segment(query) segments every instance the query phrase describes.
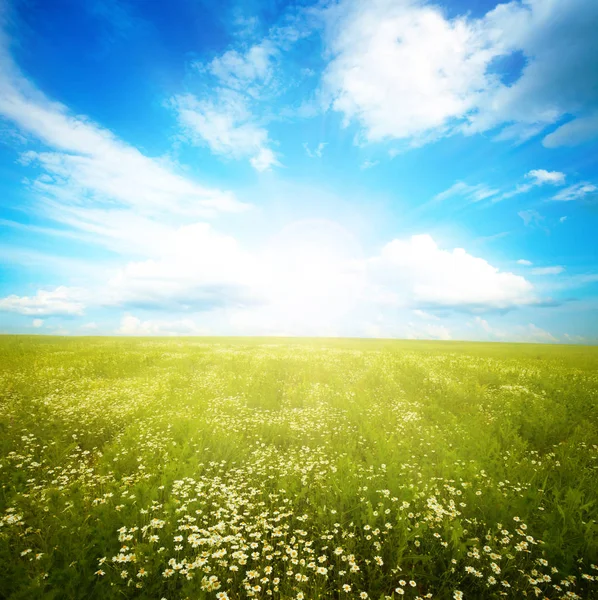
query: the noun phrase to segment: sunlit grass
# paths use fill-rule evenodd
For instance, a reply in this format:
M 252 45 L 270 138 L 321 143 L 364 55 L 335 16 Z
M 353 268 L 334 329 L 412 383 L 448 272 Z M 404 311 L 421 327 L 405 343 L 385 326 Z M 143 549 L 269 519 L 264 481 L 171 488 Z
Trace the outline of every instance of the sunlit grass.
M 598 597 L 598 348 L 351 340 L 32 338 L 0 337 L 0 597 L 25 598 L 329 598 L 572 598 Z

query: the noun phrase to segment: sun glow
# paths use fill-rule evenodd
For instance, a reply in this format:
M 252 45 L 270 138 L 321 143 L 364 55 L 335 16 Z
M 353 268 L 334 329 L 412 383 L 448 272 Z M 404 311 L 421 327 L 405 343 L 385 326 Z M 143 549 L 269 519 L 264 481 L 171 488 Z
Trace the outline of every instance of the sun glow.
M 267 266 L 268 312 L 274 322 L 293 329 L 302 324 L 309 325 L 331 326 L 354 308 L 364 287 L 363 256 L 361 246 L 354 236 L 338 223 L 324 220 L 307 220 L 296 222 L 286 227 L 268 243 L 262 261 Z

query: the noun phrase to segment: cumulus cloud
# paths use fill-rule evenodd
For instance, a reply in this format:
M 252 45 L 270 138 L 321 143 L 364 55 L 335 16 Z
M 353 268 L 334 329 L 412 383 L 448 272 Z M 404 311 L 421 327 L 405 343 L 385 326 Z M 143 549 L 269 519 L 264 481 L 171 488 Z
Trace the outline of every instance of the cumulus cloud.
M 124 334 L 147 335 L 197 331 L 189 323 L 199 323 L 201 312 L 227 331 L 246 334 L 313 335 L 373 334 L 375 327 L 383 337 L 420 337 L 436 339 L 455 337 L 452 326 L 444 321 L 445 316 L 457 312 L 486 313 L 499 312 L 540 303 L 531 283 L 523 277 L 504 271 L 460 248 L 443 249 L 427 234 L 392 240 L 373 256 L 365 256 L 358 241 L 340 225 L 325 221 L 296 222 L 284 229 L 258 251 L 250 252 L 231 237 L 220 234 L 207 224 L 196 224 L 180 228 L 159 257 L 129 262 L 85 294 L 63 287 L 31 298 L 14 296 L 0 300 L 0 308 L 37 316 L 55 314 L 82 314 L 84 308 L 118 307 L 128 311 L 119 331 Z M 374 323 L 368 333 L 356 326 L 378 312 L 404 317 L 401 324 Z M 164 318 L 144 320 L 134 313 L 140 310 L 149 310 L 166 315 L 187 313 L 188 317 L 181 319 Z
M 489 48 L 486 40 L 463 19 L 448 21 L 438 8 L 411 1 L 374 0 L 367 3 L 348 1 L 339 3 L 327 13 L 327 46 L 331 59 L 323 76 L 324 92 L 332 108 L 344 114 L 346 124 L 355 119 L 364 127 L 363 137 L 368 141 L 378 141 L 389 138 L 411 138 L 436 130 L 443 133 L 452 119 L 459 118 L 473 109 L 480 90 L 486 86 L 486 67 L 496 53 Z
M 44 322 L 44 320 L 42 319 L 33 319 L 32 324 L 33 327 L 35 328 L 39 328 L 43 326 Z
M 564 183 L 565 179 L 565 174 L 561 172 L 557 171 L 549 171 L 542 169 L 530 170 L 526 175 L 527 178 L 531 178 L 533 185 L 541 185 L 545 184 L 556 185 L 560 185 Z
M 102 304 L 109 306 L 119 306 L 189 312 L 206 311 L 225 306 L 240 306 L 251 305 L 260 301 L 259 286 L 261 282 L 259 268 L 251 254 L 241 247 L 235 238 L 217 232 L 208 223 L 197 223 L 178 228 L 161 250 L 161 255 L 141 261 L 130 261 L 109 279 L 100 296 Z
M 482 258 L 473 256 L 461 248 L 443 249 L 428 234 L 393 240 L 384 246 L 379 254 L 365 257 L 358 241 L 342 227 L 332 222 L 309 221 L 292 224 L 263 246 L 259 252 L 250 252 L 231 237 L 220 234 L 206 224 L 195 224 L 181 228 L 161 256 L 139 261 L 129 261 L 97 289 L 89 291 L 86 302 L 91 305 L 194 314 L 204 312 L 228 314 L 232 328 L 245 333 L 271 333 L 283 331 L 295 334 L 342 331 L 354 315 L 374 312 L 380 308 L 392 310 L 411 309 L 420 320 L 436 326 L 438 311 L 488 312 L 507 310 L 540 302 L 531 283 L 521 276 L 502 271 Z
M 518 261 L 517 259 L 517 264 L 519 264 L 525 266 L 531 266 L 534 264 L 530 261 L 525 259 L 519 259 Z
M 471 255 L 461 248 L 450 250 L 441 249 L 430 235 L 417 235 L 405 240 L 396 239 L 384 246 L 379 256 L 367 260 L 367 268 L 378 295 L 379 302 L 399 305 L 413 305 L 421 307 L 450 308 L 464 310 L 482 310 L 505 309 L 538 302 L 531 283 L 521 276 L 501 271 L 483 259 Z
M 85 306 L 82 300 L 82 291 L 77 289 L 61 286 L 51 290 L 40 290 L 33 296 L 26 296 L 10 295 L 0 299 L 0 311 L 10 312 L 30 316 L 56 316 L 60 315 L 64 316 L 83 315 Z M 41 325 L 35 325 L 35 321 L 41 321 L 41 319 L 35 319 L 33 325 L 37 327 Z
M 597 134 L 595 107 L 598 100 L 598 43 L 593 24 L 598 14 L 598 5 L 592 0 L 573 0 L 566 2 L 547 2 L 540 0 L 513 1 L 499 5 L 482 17 L 461 16 L 449 18 L 438 8 L 419 0 L 375 0 L 365 3 L 354 0 L 343 0 L 326 10 L 326 44 L 329 62 L 321 81 L 326 104 L 344 115 L 345 123 L 356 122 L 362 127 L 362 139 L 372 142 L 395 138 L 410 140 L 412 144 L 419 144 L 458 132 L 468 134 L 496 131 L 495 139 L 520 141 L 540 133 L 547 127 L 574 115 L 574 120 L 546 136 L 544 143 L 548 147 L 579 142 Z M 524 65 L 515 82 L 504 82 L 497 61 L 517 53 L 523 55 Z

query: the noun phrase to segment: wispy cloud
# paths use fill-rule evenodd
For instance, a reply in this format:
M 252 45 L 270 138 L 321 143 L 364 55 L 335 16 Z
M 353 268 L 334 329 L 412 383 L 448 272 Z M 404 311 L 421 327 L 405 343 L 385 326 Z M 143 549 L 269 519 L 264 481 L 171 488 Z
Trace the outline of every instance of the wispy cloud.
M 553 200 L 560 201 L 571 201 L 583 199 L 587 196 L 598 192 L 598 187 L 592 183 L 586 182 L 580 182 L 564 189 L 552 197 Z
M 548 267 L 540 267 L 532 269 L 530 272 L 535 275 L 555 275 L 564 272 L 564 267 L 560 266 L 550 266 Z
M 8 52 L 7 39 L 0 38 L 0 115 L 15 125 L 26 135 L 48 149 L 28 150 L 21 154 L 20 163 L 33 171 L 27 183 L 36 203 L 34 208 L 40 215 L 61 223 L 95 241 L 99 238 L 119 238 L 124 243 L 129 243 L 137 223 L 153 224 L 154 229 L 163 229 L 165 222 L 193 218 L 210 218 L 222 212 L 239 212 L 247 209 L 248 205 L 238 201 L 232 193 L 207 187 L 180 173 L 177 166 L 163 159 L 149 157 L 88 118 L 71 114 L 67 107 L 49 99 L 21 74 Z M 147 228 L 142 236 L 146 245 L 150 242 Z
M 312 151 L 310 150 L 307 141 L 303 145 L 304 148 L 308 157 L 313 158 L 321 158 L 325 147 L 328 144 L 325 142 L 320 142 L 316 148 L 316 149 Z
M 219 88 L 214 99 L 199 100 L 192 95 L 178 96 L 173 99 L 172 104 L 176 111 L 184 133 L 190 141 L 209 146 L 213 153 L 235 159 L 248 158 L 252 166 L 259 171 L 265 171 L 271 167 L 280 165 L 273 150 L 269 147 L 270 143 L 267 129 L 256 123 L 248 107 L 245 97 L 237 91 Z
M 360 169 L 365 170 L 366 170 L 373 167 L 378 165 L 380 161 L 376 161 L 366 160 L 360 165 Z
M 519 325 L 508 328 L 497 327 L 491 324 L 485 319 L 478 316 L 473 319 L 472 325 L 482 330 L 486 335 L 488 339 L 518 341 L 516 342 L 554 343 L 559 341 L 553 334 L 546 330 L 539 327 L 532 323 L 525 325 Z
M 272 117 L 267 105 L 284 92 L 287 84 L 281 74 L 283 68 L 281 64 L 283 52 L 308 33 L 309 29 L 297 20 L 284 26 L 274 26 L 260 42 L 247 47 L 238 40 L 232 42 L 234 46 L 207 62 L 194 61 L 191 65 L 195 72 L 197 81 L 204 91 L 196 95 L 189 94 L 175 96 L 169 103 L 176 113 L 186 139 L 194 144 L 206 144 L 214 154 L 236 159 L 246 158 L 257 171 L 265 171 L 275 166 L 281 166 L 278 153 L 273 149 L 275 142 L 271 140 L 266 125 Z
M 525 176 L 525 179 L 530 181 L 526 183 L 520 183 L 516 185 L 514 189 L 504 192 L 493 199 L 493 202 L 497 202 L 503 200 L 522 194 L 526 193 L 537 187 L 548 185 L 563 185 L 566 177 L 564 173 L 557 171 L 549 171 L 542 169 L 530 170 Z
M 473 202 L 477 202 L 496 195 L 500 192 L 484 184 L 471 185 L 461 181 L 458 181 L 446 190 L 434 196 L 432 200 L 435 202 L 440 202 L 452 197 L 463 197 Z
M 121 318 L 120 326 L 116 331 L 117 334 L 130 336 L 163 335 L 169 336 L 184 335 L 206 335 L 209 329 L 197 325 L 195 321 L 191 319 L 184 319 L 168 320 L 152 319 L 144 320 L 129 314 Z
M 533 209 L 526 210 L 522 210 L 517 213 L 519 217 L 523 220 L 525 226 L 533 226 L 531 225 L 541 226 L 545 218 L 537 211 Z

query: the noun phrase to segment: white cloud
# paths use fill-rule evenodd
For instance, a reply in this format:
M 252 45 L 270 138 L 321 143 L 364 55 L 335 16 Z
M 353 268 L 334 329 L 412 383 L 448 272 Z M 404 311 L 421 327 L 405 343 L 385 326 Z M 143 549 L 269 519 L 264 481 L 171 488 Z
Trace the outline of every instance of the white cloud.
M 548 148 L 553 148 L 565 146 L 575 146 L 592 140 L 598 137 L 598 112 L 588 116 L 575 118 L 575 119 L 559 127 L 553 132 L 544 137 L 543 141 L 543 145 Z
M 561 216 L 563 217 L 560 217 L 559 221 L 560 223 L 564 223 L 567 219 L 569 217 L 565 216 Z
M 228 305 L 242 306 L 259 302 L 260 269 L 254 258 L 238 244 L 235 238 L 218 233 L 208 223 L 197 223 L 178 228 L 161 248 L 160 254 L 146 260 L 130 262 L 113 274 L 97 299 L 107 306 L 125 306 L 189 312 L 205 311 Z
M 190 94 L 175 97 L 172 103 L 177 111 L 179 121 L 189 139 L 196 142 L 207 144 L 214 153 L 232 158 L 249 158 L 252 165 L 258 172 L 280 164 L 273 151 L 269 147 L 268 131 L 255 123 L 244 96 L 237 91 L 220 88 L 216 92 L 216 99 L 200 100 Z
M 523 220 L 525 226 L 532 226 L 534 225 L 541 226 L 541 225 L 545 218 L 537 211 L 533 209 L 529 209 L 527 210 L 522 210 L 517 213 L 519 217 Z
M 588 342 L 587 338 L 583 336 L 577 335 L 571 335 L 567 333 L 565 333 L 563 337 L 569 342 L 577 344 L 583 344 Z
M 8 77 L 6 72 L 0 72 L 0 114 L 47 145 L 56 148 L 54 152 L 26 152 L 22 158 L 22 163 L 40 167 L 45 171 L 32 185 L 33 190 L 43 196 L 49 196 L 61 203 L 80 205 L 86 200 L 96 205 L 111 204 L 121 209 L 130 207 L 145 214 L 154 214 L 166 211 L 186 215 L 206 215 L 221 211 L 238 211 L 247 208 L 228 193 L 206 188 L 176 173 L 161 161 L 144 156 L 135 148 L 119 140 L 110 132 L 82 117 L 70 116 L 66 107 L 49 101 L 40 93 L 21 80 Z
M 373 167 L 379 164 L 379 161 L 376 161 L 366 160 L 360 165 L 360 169 L 365 170 Z
M 275 153 L 271 149 L 267 148 L 261 148 L 258 153 L 250 159 L 250 163 L 257 171 L 262 172 L 268 170 L 273 166 L 281 166 L 281 163 L 277 159 Z
M 206 187 L 178 173 L 178 167 L 164 159 L 148 157 L 104 128 L 85 117 L 72 115 L 67 107 L 49 99 L 21 74 L 8 52 L 7 40 L 0 38 L 0 115 L 15 125 L 23 132 L 48 148 L 21 153 L 21 164 L 40 171 L 27 181 L 37 201 L 36 210 L 43 215 L 84 232 L 88 239 L 117 239 L 126 244 L 142 222 L 145 232 L 137 237 L 148 245 L 154 232 L 163 230 L 165 224 L 173 221 L 200 217 L 207 218 L 222 212 L 240 212 L 249 206 L 237 201 L 232 193 Z
M 468 310 L 482 310 L 503 309 L 536 302 L 532 284 L 522 277 L 509 272 L 503 272 L 483 259 L 471 255 L 461 248 L 456 248 L 452 251 L 441 249 L 429 235 L 417 235 L 405 240 L 396 239 L 384 246 L 379 256 L 367 260 L 368 271 L 379 301 L 397 305 L 427 307 L 446 307 Z
M 519 259 L 518 261 L 517 259 L 517 264 L 523 265 L 524 266 L 532 266 L 533 263 L 531 261 L 524 259 Z
M 525 139 L 541 132 L 546 126 L 556 123 L 566 115 L 587 116 L 587 111 L 594 109 L 597 100 L 598 44 L 592 23 L 598 15 L 598 5 L 592 0 L 571 0 L 564 2 L 529 0 L 524 3 L 513 2 L 499 5 L 483 19 L 482 24 L 487 31 L 497 33 L 499 43 L 505 51 L 521 51 L 527 60 L 519 79 L 515 83 L 503 85 L 484 94 L 479 110 L 471 119 L 471 131 L 482 131 L 507 125 L 501 133 L 503 139 Z
M 413 314 L 419 318 L 426 320 L 439 320 L 439 317 L 430 313 L 424 311 L 419 309 L 415 309 L 414 311 L 413 309 Z
M 558 339 L 549 332 L 539 327 L 532 323 L 525 325 L 518 325 L 508 329 L 500 328 L 490 325 L 488 321 L 479 317 L 474 317 L 473 325 L 484 331 L 486 335 L 486 339 L 504 341 L 534 343 L 557 343 Z
M 80 329 L 83 330 L 95 331 L 99 328 L 98 324 L 95 322 L 89 322 L 82 325 L 81 325 Z
M 295 27 L 273 27 L 263 40 L 243 51 L 233 48 L 207 62 L 194 62 L 193 66 L 200 75 L 200 80 L 208 90 L 196 96 L 190 94 L 175 96 L 170 103 L 177 113 L 179 122 L 187 139 L 193 143 L 207 145 L 214 154 L 236 159 L 246 158 L 257 171 L 265 171 L 274 166 L 281 166 L 264 123 L 271 118 L 263 105 L 280 94 L 284 88 L 279 74 L 281 70 L 280 62 L 282 51 L 305 34 Z
M 10 295 L 0 299 L 0 311 L 10 312 L 30 316 L 37 315 L 41 316 L 64 315 L 82 315 L 85 307 L 85 305 L 82 300 L 82 294 L 81 290 L 61 286 L 51 290 L 38 290 L 35 296 L 24 296 Z
M 533 185 L 541 185 L 545 184 L 556 185 L 560 185 L 564 183 L 565 179 L 565 174 L 561 172 L 555 171 L 549 171 L 542 169 L 530 170 L 526 175 L 527 178 L 531 178 L 533 181 Z
M 531 323 L 530 323 L 525 327 L 521 327 L 522 331 L 518 334 L 521 341 L 528 342 L 551 343 L 557 343 L 558 341 L 556 337 L 549 332 Z
M 207 70 L 229 88 L 243 91 L 252 94 L 259 94 L 260 87 L 269 84 L 274 74 L 274 59 L 278 53 L 277 48 L 269 40 L 265 40 L 260 44 L 254 45 L 248 49 L 246 53 L 241 53 L 236 50 L 229 50 L 220 56 L 214 58 L 206 67 L 200 63 L 195 63 L 196 68 L 202 71 Z
M 581 182 L 568 187 L 562 190 L 553 197 L 553 200 L 560 201 L 571 201 L 581 199 L 588 195 L 598 191 L 598 187 L 596 185 L 586 182 Z
M 35 328 L 39 328 L 43 326 L 44 320 L 42 319 L 33 319 L 32 324 L 33 327 Z
M 304 148 L 308 157 L 313 158 L 321 158 L 323 153 L 323 149 L 327 144 L 326 142 L 322 142 L 318 144 L 318 145 L 314 151 L 311 151 L 308 146 L 307 142 L 306 141 L 303 145 Z
M 457 182 L 447 189 L 433 197 L 433 202 L 443 201 L 452 197 L 463 197 L 473 202 L 477 202 L 496 195 L 498 194 L 498 190 L 490 188 L 484 184 L 470 185 L 458 180 Z
M 451 330 L 447 327 L 443 325 L 433 324 L 419 325 L 415 325 L 412 323 L 408 323 L 405 337 L 408 339 L 420 339 L 445 340 L 452 340 L 452 335 Z
M 306 220 L 292 223 L 267 242 L 255 256 L 259 277 L 255 278 L 255 293 L 264 300 L 256 306 L 231 311 L 230 324 L 235 330 L 250 334 L 268 333 L 273 334 L 286 333 L 296 335 L 331 335 L 346 328 L 348 316 L 353 311 L 359 309 L 367 282 L 361 247 L 357 239 L 340 224 L 325 220 Z
M 558 274 L 562 273 L 565 269 L 561 266 L 552 266 L 548 267 L 542 267 L 531 269 L 531 273 L 535 275 L 551 275 Z
M 132 315 L 128 314 L 121 318 L 120 326 L 116 331 L 117 334 L 135 336 L 155 336 L 168 335 L 172 336 L 179 335 L 206 335 L 208 331 L 206 328 L 198 326 L 192 319 L 166 320 L 142 320 Z
M 448 340 L 453 339 L 453 333 L 450 328 L 437 322 L 427 323 L 414 323 L 409 321 L 405 323 L 403 320 L 379 315 L 375 322 L 369 321 L 362 324 L 360 333 L 362 336 L 374 338 L 399 339 Z M 434 315 L 423 316 L 424 312 L 419 310 L 418 317 L 424 319 L 429 318 L 435 321 L 440 320 Z
M 463 19 L 447 21 L 438 8 L 411 1 L 374 0 L 364 3 L 345 1 L 328 11 L 328 52 L 332 58 L 323 76 L 324 90 L 333 109 L 344 114 L 346 123 L 356 119 L 363 127 L 366 141 L 378 141 L 388 138 L 409 138 L 422 135 L 434 130 L 445 132 L 451 119 L 460 118 L 474 108 L 481 89 L 487 86 L 486 67 L 497 52 L 488 47 L 488 42 Z
M 539 187 L 547 184 L 550 185 L 563 185 L 565 181 L 565 174 L 557 171 L 549 171 L 542 169 L 536 169 L 528 172 L 525 176 L 526 179 L 531 179 L 530 183 L 521 183 L 516 185 L 514 189 L 503 193 L 499 196 L 493 199 L 493 202 L 497 202 L 503 200 L 528 192 L 536 187 Z
M 162 254 L 146 260 L 131 261 L 113 273 L 109 279 L 86 292 L 65 288 L 40 293 L 35 298 L 9 297 L 0 301 L 0 307 L 30 315 L 81 314 L 84 308 L 121 307 L 128 311 L 118 331 L 124 335 L 200 334 L 199 324 L 208 321 L 221 333 L 307 335 L 365 334 L 386 337 L 444 339 L 456 337 L 453 323 L 443 321 L 457 310 L 480 314 L 537 304 L 539 300 L 531 283 L 523 277 L 502 271 L 481 258 L 470 255 L 463 249 L 441 249 L 428 234 L 393 240 L 384 246 L 379 254 L 366 258 L 353 235 L 336 223 L 324 221 L 297 222 L 284 229 L 257 252 L 249 252 L 233 238 L 216 232 L 207 223 L 180 227 L 161 249 Z M 184 318 L 142 318 L 135 313 L 140 310 L 160 311 L 166 315 L 189 314 Z M 367 322 L 368 316 L 377 313 L 390 317 L 373 324 L 367 331 L 359 329 L 359 323 Z M 93 323 L 78 328 L 92 331 Z
M 522 140 L 538 134 L 569 114 L 579 118 L 545 137 L 545 145 L 552 146 L 583 141 L 597 134 L 595 107 L 598 100 L 598 41 L 592 24 L 598 14 L 598 4 L 592 0 L 572 0 L 565 2 L 534 0 L 501 4 L 481 18 L 464 16 L 447 19 L 441 10 L 420 0 L 373 0 L 366 3 L 353 0 L 343 0 L 325 11 L 327 52 L 330 60 L 323 76 L 322 85 L 327 104 L 344 115 L 346 124 L 355 120 L 362 126 L 362 137 L 371 142 L 392 138 L 404 138 L 418 144 L 460 131 L 469 134 L 496 130 L 498 140 Z M 495 68 L 496 59 L 509 56 L 516 52 L 521 53 L 525 62 L 519 79 L 504 84 Z

